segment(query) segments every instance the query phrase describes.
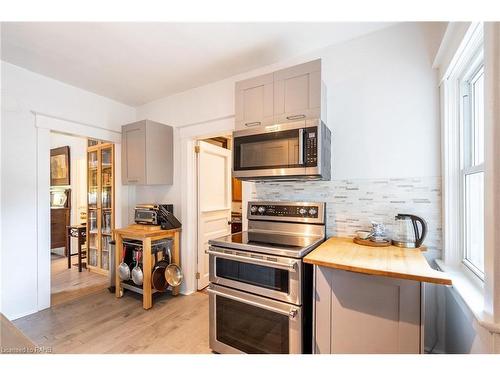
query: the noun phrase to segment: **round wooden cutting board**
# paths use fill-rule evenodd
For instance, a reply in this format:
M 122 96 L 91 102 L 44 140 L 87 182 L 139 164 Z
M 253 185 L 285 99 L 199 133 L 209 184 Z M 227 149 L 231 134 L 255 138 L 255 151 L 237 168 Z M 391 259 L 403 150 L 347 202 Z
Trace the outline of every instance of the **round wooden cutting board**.
M 391 241 L 379 242 L 374 242 L 374 241 L 357 238 L 353 238 L 353 242 L 360 245 L 375 247 L 386 247 L 391 245 Z

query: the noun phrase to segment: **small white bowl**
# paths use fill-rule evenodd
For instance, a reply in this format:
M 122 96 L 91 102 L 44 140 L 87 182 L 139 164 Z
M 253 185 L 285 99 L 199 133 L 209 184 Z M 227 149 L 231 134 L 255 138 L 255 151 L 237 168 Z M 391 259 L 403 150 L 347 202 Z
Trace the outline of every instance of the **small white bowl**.
M 369 231 L 357 231 L 356 234 L 358 238 L 363 239 L 368 239 L 371 234 L 371 232 Z

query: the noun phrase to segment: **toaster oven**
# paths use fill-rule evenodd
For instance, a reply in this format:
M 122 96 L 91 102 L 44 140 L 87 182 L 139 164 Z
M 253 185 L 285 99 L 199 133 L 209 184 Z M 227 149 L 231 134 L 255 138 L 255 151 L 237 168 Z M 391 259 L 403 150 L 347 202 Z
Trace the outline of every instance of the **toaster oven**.
M 181 224 L 173 214 L 173 204 L 140 204 L 135 206 L 134 220 L 136 224 L 156 225 L 160 225 L 164 229 L 169 229 L 180 228 Z
M 140 204 L 135 207 L 134 221 L 138 224 L 159 225 L 161 224 L 159 215 L 160 207 L 161 205 L 169 212 L 173 213 L 173 205 L 169 204 L 162 205 L 156 204 Z

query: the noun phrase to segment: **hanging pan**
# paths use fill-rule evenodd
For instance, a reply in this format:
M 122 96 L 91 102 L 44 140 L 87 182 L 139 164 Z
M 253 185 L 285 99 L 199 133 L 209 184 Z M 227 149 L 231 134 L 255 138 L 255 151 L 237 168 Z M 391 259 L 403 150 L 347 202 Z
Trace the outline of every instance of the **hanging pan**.
M 156 263 L 152 275 L 151 280 L 153 288 L 160 292 L 164 292 L 167 288 L 168 284 L 165 277 L 165 272 L 167 267 L 170 263 L 171 259 L 171 254 L 170 249 L 162 248 L 162 254 L 163 256 L 161 260 Z M 168 253 L 168 260 L 167 257 L 167 251 Z
M 126 281 L 130 279 L 130 270 L 129 266 L 125 261 L 126 250 L 126 246 L 124 244 L 123 249 L 122 261 L 120 264 L 118 268 L 118 270 L 119 276 L 122 281 Z
M 136 264 L 134 268 L 132 270 L 132 274 L 131 276 L 134 283 L 139 286 L 143 284 L 143 272 L 140 266 L 140 260 L 142 252 L 143 251 L 137 251 L 136 260 Z
M 165 278 L 167 282 L 171 287 L 175 287 L 179 286 L 182 282 L 183 278 L 183 274 L 181 269 L 178 265 L 174 263 L 171 263 L 166 267 L 165 272 Z

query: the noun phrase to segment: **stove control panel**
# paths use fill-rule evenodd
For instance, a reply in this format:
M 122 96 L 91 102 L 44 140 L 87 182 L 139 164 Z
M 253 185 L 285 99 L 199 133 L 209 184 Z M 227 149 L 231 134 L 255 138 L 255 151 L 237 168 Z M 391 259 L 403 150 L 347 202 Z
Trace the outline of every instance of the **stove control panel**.
M 285 218 L 318 218 L 319 212 L 320 211 L 319 206 L 305 203 L 304 205 L 269 204 L 259 204 L 259 202 L 254 202 L 249 205 L 250 216 L 282 217 Z

